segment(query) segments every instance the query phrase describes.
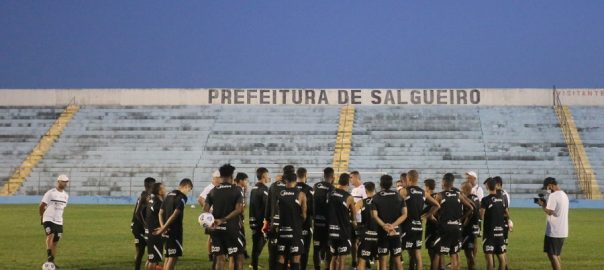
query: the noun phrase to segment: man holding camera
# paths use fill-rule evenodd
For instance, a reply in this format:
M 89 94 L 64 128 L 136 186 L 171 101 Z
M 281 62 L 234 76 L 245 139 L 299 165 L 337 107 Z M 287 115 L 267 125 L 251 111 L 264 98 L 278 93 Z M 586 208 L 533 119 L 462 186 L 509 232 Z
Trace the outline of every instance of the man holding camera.
M 537 203 L 542 207 L 547 216 L 546 228 L 544 244 L 544 252 L 547 254 L 553 269 L 556 270 L 562 269 L 560 256 L 565 238 L 568 238 L 568 220 L 569 200 L 567 194 L 561 190 L 557 183 L 556 179 L 552 177 L 544 178 L 543 189 L 549 193 L 547 200 L 542 198 L 536 199 Z

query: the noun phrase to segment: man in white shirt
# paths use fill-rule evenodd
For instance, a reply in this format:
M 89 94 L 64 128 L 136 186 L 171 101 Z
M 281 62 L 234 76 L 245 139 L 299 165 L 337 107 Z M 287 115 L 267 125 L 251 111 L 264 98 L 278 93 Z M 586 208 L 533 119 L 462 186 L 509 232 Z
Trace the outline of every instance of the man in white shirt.
M 362 182 L 360 174 L 358 171 L 352 171 L 350 174 L 350 182 L 352 186 L 351 195 L 355 203 L 356 211 L 355 219 L 357 223 L 361 222 L 361 212 L 360 210 L 362 206 L 362 200 L 367 198 L 365 187 Z M 356 267 L 357 259 L 357 252 L 358 240 L 357 236 L 361 232 L 355 231 L 352 236 L 352 241 L 353 243 L 351 252 L 352 256 L 352 263 L 354 269 Z
M 203 209 L 204 203 L 205 205 L 205 200 L 207 196 L 214 187 L 220 184 L 221 180 L 219 170 L 218 172 L 217 170 L 213 172 L 212 177 L 211 183 L 203 189 L 198 198 L 198 202 Z
M 546 228 L 544 244 L 544 251 L 547 255 L 553 269 L 556 270 L 562 269 L 560 256 L 565 238 L 568 238 L 568 222 L 569 200 L 567 195 L 558 185 L 554 177 L 549 177 L 544 180 L 542 189 L 546 190 L 550 193 L 546 201 L 540 198 L 537 202 L 540 205 L 547 216 L 546 221 Z
M 56 255 L 58 242 L 62 236 L 63 230 L 63 213 L 68 201 L 68 195 L 65 191 L 69 181 L 68 177 L 65 175 L 59 175 L 57 179 L 57 183 L 56 187 L 46 192 L 42 199 L 39 207 L 39 211 L 41 222 L 45 231 L 46 237 L 45 241 L 47 249 L 47 261 L 54 263 L 55 255 Z
M 478 185 L 477 180 L 478 178 L 476 172 L 472 171 L 469 171 L 465 173 L 466 181 L 472 185 L 471 193 L 477 196 L 479 200 L 480 202 L 484 196 L 484 192 L 482 188 Z

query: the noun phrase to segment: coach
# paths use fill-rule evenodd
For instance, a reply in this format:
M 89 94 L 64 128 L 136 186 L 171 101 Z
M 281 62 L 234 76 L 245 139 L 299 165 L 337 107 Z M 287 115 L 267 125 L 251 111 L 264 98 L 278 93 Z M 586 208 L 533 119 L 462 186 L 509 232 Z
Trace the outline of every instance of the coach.
M 560 189 L 555 178 L 549 177 L 544 180 L 542 189 L 546 190 L 550 193 L 547 202 L 544 200 L 539 200 L 539 204 L 543 209 L 547 216 L 545 237 L 544 244 L 544 252 L 547 254 L 553 269 L 557 270 L 561 269 L 561 261 L 560 256 L 562 249 L 564 239 L 568 237 L 568 220 L 569 200 L 566 193 Z

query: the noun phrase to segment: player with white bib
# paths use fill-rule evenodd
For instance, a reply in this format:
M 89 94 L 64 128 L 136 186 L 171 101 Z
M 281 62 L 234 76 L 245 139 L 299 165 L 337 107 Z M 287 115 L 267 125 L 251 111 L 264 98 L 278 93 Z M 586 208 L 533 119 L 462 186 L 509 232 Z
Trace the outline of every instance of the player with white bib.
M 69 196 L 65 190 L 70 179 L 65 175 L 59 175 L 57 179 L 57 183 L 56 187 L 46 192 L 41 201 L 39 208 L 39 212 L 41 220 L 41 223 L 45 231 L 46 237 L 45 243 L 47 248 L 47 260 L 54 268 L 54 260 L 57 253 L 57 249 L 58 241 L 61 239 L 63 231 L 63 213 L 68 201 Z

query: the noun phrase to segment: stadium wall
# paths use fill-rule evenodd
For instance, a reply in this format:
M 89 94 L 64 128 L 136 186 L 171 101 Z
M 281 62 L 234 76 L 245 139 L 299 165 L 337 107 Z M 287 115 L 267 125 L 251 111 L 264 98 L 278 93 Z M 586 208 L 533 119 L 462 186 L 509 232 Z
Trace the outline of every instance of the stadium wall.
M 0 89 L 0 106 L 64 106 L 73 100 L 80 105 L 153 106 L 204 105 L 372 105 L 389 105 L 393 106 L 422 105 L 527 106 L 552 106 L 554 101 L 554 89 L 538 88 L 478 88 L 456 89 L 207 89 L 202 89 Z M 557 90 L 564 105 L 604 106 L 604 88 L 565 88 Z

